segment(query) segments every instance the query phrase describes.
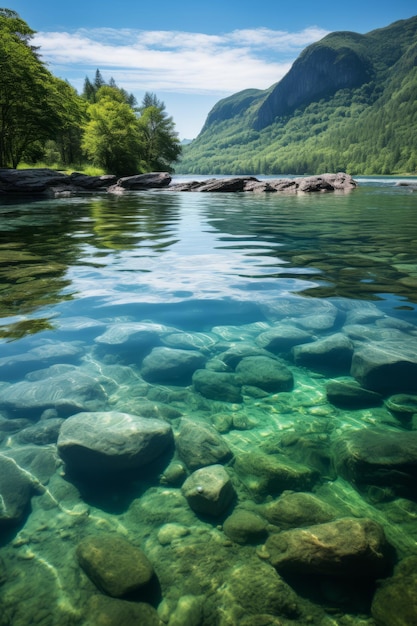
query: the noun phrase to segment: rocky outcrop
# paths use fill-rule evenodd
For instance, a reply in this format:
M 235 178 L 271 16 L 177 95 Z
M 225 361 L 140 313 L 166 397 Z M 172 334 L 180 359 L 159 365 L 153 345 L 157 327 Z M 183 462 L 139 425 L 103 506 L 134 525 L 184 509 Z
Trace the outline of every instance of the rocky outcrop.
M 118 180 L 116 176 L 111 175 L 95 176 L 90 176 L 75 172 L 69 175 L 46 168 L 33 168 L 22 170 L 2 168 L 0 172 L 0 193 L 15 194 L 41 194 L 49 196 L 65 196 L 91 192 L 104 191 L 118 193 L 129 190 L 161 188 L 169 185 L 172 177 L 166 172 L 160 172 L 143 174 L 121 178 Z
M 218 179 L 211 179 L 204 181 L 192 181 L 171 185 L 169 189 L 173 191 L 192 192 L 220 192 L 224 193 L 231 192 L 284 192 L 288 193 L 307 192 L 347 191 L 356 188 L 357 184 L 350 175 L 342 172 L 338 173 L 327 173 L 320 175 L 305 177 L 305 178 L 260 180 L 254 177 L 242 177 Z
M 190 475 L 184 483 L 182 487 L 182 492 L 192 510 L 203 515 L 219 516 L 228 508 L 235 496 L 235 492 L 230 478 L 226 470 L 221 465 L 216 464 L 196 470 Z

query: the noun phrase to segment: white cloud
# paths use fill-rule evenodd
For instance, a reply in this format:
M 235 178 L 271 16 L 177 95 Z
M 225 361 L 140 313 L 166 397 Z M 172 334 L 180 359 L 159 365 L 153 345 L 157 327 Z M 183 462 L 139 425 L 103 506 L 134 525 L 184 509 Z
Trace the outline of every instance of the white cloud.
M 79 72 L 90 75 L 98 67 L 104 76 L 111 75 L 124 88 L 135 91 L 142 90 L 204 94 L 228 94 L 250 87 L 264 89 L 281 79 L 289 69 L 292 62 L 305 46 L 323 37 L 327 32 L 315 26 L 295 33 L 259 28 L 251 30 L 237 30 L 230 33 L 215 35 L 174 31 L 145 31 L 130 29 L 81 29 L 75 32 L 39 32 L 34 39 L 35 45 L 40 46 L 40 53 L 53 72 L 65 78 L 70 72 L 72 78 Z

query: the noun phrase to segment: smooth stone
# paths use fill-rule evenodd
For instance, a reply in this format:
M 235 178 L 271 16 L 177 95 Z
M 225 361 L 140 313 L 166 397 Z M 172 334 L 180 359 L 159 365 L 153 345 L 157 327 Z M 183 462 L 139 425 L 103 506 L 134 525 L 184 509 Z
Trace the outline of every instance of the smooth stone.
M 95 343 L 111 346 L 118 346 L 126 344 L 138 346 L 148 346 L 154 344 L 159 344 L 160 336 L 165 333 L 172 332 L 172 329 L 162 325 L 148 322 L 121 322 L 112 325 L 101 335 L 95 338 Z
M 326 393 L 328 401 L 334 405 L 341 408 L 349 408 L 354 409 L 378 406 L 382 404 L 382 397 L 380 394 L 363 388 L 355 380 L 331 380 L 326 385 Z
M 12 380 L 17 374 L 20 378 L 35 368 L 46 367 L 56 363 L 74 363 L 78 361 L 82 353 L 82 350 L 79 342 L 59 342 L 59 341 L 52 343 L 47 341 L 42 344 L 22 354 L 0 358 L 0 373 L 3 380 Z
M 235 492 L 230 478 L 227 472 L 222 465 L 217 464 L 196 470 L 186 480 L 183 485 L 181 490 L 189 505 L 192 510 L 198 513 L 217 517 L 223 513 L 230 505 L 235 496 Z
M 293 493 L 289 492 L 281 495 L 278 499 L 260 506 L 259 511 L 268 522 L 281 528 L 286 529 L 307 526 L 314 524 L 318 524 L 330 521 L 336 517 L 336 511 L 329 505 L 314 495 L 309 493 Z
M 184 464 L 177 460 L 172 460 L 161 475 L 160 479 L 160 483 L 175 486 L 179 486 L 183 483 L 187 476 L 187 472 Z
M 18 382 L 3 389 L 0 398 L 0 408 L 4 408 L 12 414 L 18 413 L 19 417 L 27 414 L 38 419 L 44 410 L 52 408 L 56 410 L 59 416 L 65 417 L 79 411 L 96 410 L 105 404 L 106 394 L 99 380 L 73 366 L 53 367 L 38 373 L 38 378 L 31 374 L 31 379 Z
M 181 384 L 190 384 L 192 376 L 194 372 L 203 366 L 205 358 L 200 352 L 191 350 L 183 350 L 164 347 L 156 347 L 144 359 L 142 364 L 141 373 L 143 377 L 146 381 L 154 383 Z
M 333 443 L 332 452 L 337 473 L 357 486 L 372 485 L 380 485 L 388 487 L 401 495 L 406 494 L 417 495 L 417 432 L 411 431 L 380 430 L 369 428 L 363 428 L 343 435 Z
M 176 439 L 176 447 L 179 455 L 191 471 L 202 467 L 224 462 L 231 458 L 232 454 L 227 444 L 214 427 L 207 423 L 186 418 L 182 418 L 180 424 L 180 429 Z
M 59 435 L 60 429 L 65 420 L 62 418 L 52 418 L 50 419 L 42 420 L 33 425 L 22 430 L 16 435 L 16 440 L 21 443 L 26 443 L 38 445 L 44 445 L 56 443 Z
M 299 463 L 296 462 L 281 454 L 269 455 L 257 452 L 251 453 L 241 453 L 235 457 L 234 468 L 242 481 L 251 492 L 255 498 L 263 498 L 272 494 L 278 494 L 286 490 L 293 490 L 300 491 L 311 488 L 317 481 L 319 477 L 319 472 Z
M 67 419 L 61 428 L 57 446 L 59 453 L 68 467 L 79 472 L 97 473 L 103 471 L 107 472 L 141 467 L 156 459 L 172 444 L 173 436 L 171 426 L 162 420 L 141 417 L 128 414 L 109 411 L 105 412 L 79 413 Z
M 133 602 L 96 594 L 89 598 L 86 611 L 87 623 L 96 626 L 128 626 L 132 625 L 149 626 L 161 626 L 161 622 L 158 615 L 157 611 L 149 604 L 141 602 Z
M 247 385 L 254 386 L 271 393 L 282 391 L 289 391 L 293 388 L 294 382 L 293 374 L 286 365 L 277 360 L 268 357 L 260 356 L 255 356 L 251 357 L 246 357 L 241 360 L 237 366 L 235 371 L 243 385 Z
M 257 345 L 264 349 L 276 354 L 285 353 L 295 346 L 301 344 L 313 341 L 311 333 L 292 325 L 281 323 L 262 333 L 256 338 Z
M 270 356 L 267 351 L 251 343 L 243 342 L 240 342 L 233 344 L 225 351 L 220 354 L 216 357 L 229 368 L 234 370 L 241 360 L 246 357 L 253 356 Z
M 235 509 L 231 515 L 223 522 L 223 532 L 233 541 L 240 544 L 259 542 L 265 539 L 267 523 L 261 516 L 251 511 L 244 509 Z
M 43 446 L 37 445 L 25 445 L 14 448 L 5 449 L 3 452 L 4 456 L 13 460 L 21 470 L 25 473 L 27 477 L 31 477 L 35 485 L 39 487 L 39 483 L 46 485 L 55 473 L 61 463 L 56 453 L 56 445 L 47 445 Z
M 213 348 L 218 340 L 214 335 L 206 333 L 194 332 L 175 332 L 162 337 L 162 343 L 168 347 L 172 348 L 197 350 L 205 352 Z
M 188 528 L 180 524 L 174 523 L 167 523 L 162 526 L 159 530 L 157 536 L 158 541 L 162 545 L 168 545 L 174 541 L 178 540 L 185 536 L 187 536 L 190 532 Z
M 293 348 L 293 354 L 295 363 L 300 366 L 311 367 L 314 369 L 321 370 L 329 368 L 333 370 L 345 370 L 349 371 L 351 365 L 353 352 L 353 344 L 347 336 L 341 333 L 337 333 L 314 342 L 297 346 Z
M 117 186 L 129 190 L 136 190 L 154 188 L 160 188 L 167 187 L 171 182 L 172 178 L 170 174 L 166 172 L 149 172 L 151 173 L 140 174 L 124 177 L 117 180 Z
M 249 615 L 251 619 L 248 624 L 268 626 L 275 623 L 272 616 L 278 616 L 286 621 L 278 623 L 292 623 L 286 620 L 296 619 L 300 612 L 298 597 L 291 587 L 284 581 L 272 566 L 265 562 L 253 559 L 234 565 L 229 572 L 225 583 L 224 590 L 229 604 L 231 602 L 239 607 L 238 619 L 234 624 L 240 624 L 243 618 Z M 256 615 L 263 615 L 268 616 L 268 620 L 256 622 Z
M 416 592 L 417 584 L 417 556 L 410 556 L 399 563 L 395 568 L 393 576 L 385 580 L 380 582 L 375 594 L 373 598 L 371 610 L 372 616 L 378 626 L 409 626 L 413 624 L 417 624 L 417 596 Z
M 77 546 L 76 553 L 79 564 L 98 588 L 113 597 L 122 597 L 139 589 L 149 583 L 154 574 L 152 565 L 142 550 L 138 548 L 122 537 L 106 534 L 86 536 Z
M 343 577 L 348 576 L 377 578 L 387 574 L 390 563 L 388 557 L 388 546 L 382 526 L 373 520 L 365 518 L 342 518 L 328 523 L 315 525 L 303 528 L 284 531 L 270 536 L 266 542 L 265 549 L 271 563 L 279 572 L 309 575 L 318 574 Z
M 402 394 L 398 394 L 390 397 L 386 400 L 386 406 L 394 415 L 400 419 L 406 420 L 410 420 L 414 414 L 417 414 L 417 395 Z
M 206 369 L 200 369 L 193 373 L 192 380 L 195 390 L 208 399 L 232 403 L 241 403 L 243 400 L 241 393 L 241 387 L 238 377 L 233 373 L 229 373 L 217 372 Z
M 168 626 L 201 626 L 203 617 L 203 602 L 201 597 L 192 595 L 186 595 L 179 598 L 175 609 L 170 616 Z
M 19 467 L 15 460 L 0 453 L 0 529 L 20 523 L 28 510 L 31 498 L 37 487 L 37 482 L 34 477 L 29 474 Z
M 400 342 L 369 342 L 356 349 L 352 360 L 351 375 L 365 388 L 387 395 L 398 393 L 416 392 L 417 386 L 417 341 L 411 337 L 406 341 Z

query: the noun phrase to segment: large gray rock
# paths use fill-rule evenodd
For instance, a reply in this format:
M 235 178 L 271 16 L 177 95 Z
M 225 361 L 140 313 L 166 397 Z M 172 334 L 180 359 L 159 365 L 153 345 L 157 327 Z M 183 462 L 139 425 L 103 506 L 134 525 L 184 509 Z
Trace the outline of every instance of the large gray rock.
M 107 472 L 141 467 L 156 459 L 171 445 L 173 438 L 171 426 L 162 420 L 141 417 L 128 414 L 109 411 L 105 412 L 80 413 L 68 418 L 61 428 L 58 440 L 58 449 L 59 453 L 69 468 L 77 472 L 97 473 L 102 471 Z
M 337 407 L 354 409 L 378 406 L 382 403 L 382 396 L 375 392 L 362 388 L 356 381 L 350 380 L 332 380 L 327 383 L 326 390 L 327 399 Z
M 138 190 L 156 188 L 163 188 L 168 186 L 172 179 L 171 175 L 166 172 L 150 172 L 152 173 L 141 174 L 119 178 L 116 185 L 120 188 L 130 190 Z
M 205 466 L 212 465 L 228 460 L 232 455 L 230 450 L 225 441 L 212 426 L 201 421 L 194 421 L 190 419 L 182 418 L 180 428 L 176 441 L 176 445 L 179 455 L 191 471 Z
M 86 608 L 86 624 L 93 624 L 107 626 L 112 626 L 131 625 L 136 624 L 142 626 L 161 626 L 161 621 L 156 610 L 151 605 L 144 602 L 134 602 L 126 600 L 118 599 L 100 594 L 90 596 Z
M 212 371 L 207 369 L 198 369 L 193 375 L 192 380 L 195 390 L 205 397 L 209 399 L 233 403 L 241 403 L 243 400 L 241 393 L 241 386 L 239 378 L 235 374 Z
M 293 348 L 294 361 L 298 365 L 309 367 L 320 370 L 324 370 L 328 369 L 340 371 L 349 371 L 351 364 L 353 352 L 353 344 L 347 336 L 341 333 L 336 334 L 323 338 L 311 343 L 300 345 Z
M 319 574 L 338 576 L 372 577 L 377 578 L 387 573 L 389 566 L 388 547 L 382 526 L 373 520 L 365 518 L 344 518 L 334 521 L 304 528 L 290 530 L 269 536 L 265 548 L 271 563 L 280 572 L 286 573 Z
M 379 430 L 368 428 L 364 428 L 346 434 L 337 439 L 333 446 L 333 454 L 336 471 L 346 479 L 359 486 L 374 485 L 381 485 L 395 491 L 399 495 L 407 494 L 412 496 L 417 494 L 417 432 Z
M 176 349 L 165 347 L 156 347 L 144 359 L 142 364 L 141 373 L 144 379 L 149 382 L 172 384 L 190 384 L 193 373 L 197 370 L 202 367 L 205 361 L 205 357 L 199 351 Z
M 288 352 L 292 348 L 297 345 L 313 341 L 312 334 L 293 325 L 281 323 L 262 333 L 257 337 L 256 342 L 258 346 L 276 354 Z
M 417 343 L 415 339 L 410 337 L 407 341 L 399 342 L 388 341 L 382 342 L 369 342 L 356 349 L 352 361 L 351 374 L 363 387 L 388 395 L 396 393 L 417 391 Z
M 236 367 L 236 374 L 243 385 L 247 385 L 254 386 L 271 393 L 275 393 L 281 391 L 290 391 L 293 387 L 294 383 L 293 374 L 285 364 L 275 359 L 263 356 L 244 357 Z
M 151 345 L 157 345 L 160 341 L 160 336 L 173 330 L 160 324 L 148 322 L 121 322 L 119 323 L 110 325 L 105 332 L 96 338 L 94 342 L 108 346 L 122 346 L 126 344 L 138 347 L 143 347 Z
M 313 494 L 305 493 L 294 493 L 288 492 L 283 494 L 277 499 L 260 506 L 259 511 L 270 523 L 285 529 L 307 526 L 326 522 L 330 521 L 336 517 L 336 511 L 329 505 Z
M 0 398 L 0 408 L 6 409 L 12 415 L 27 416 L 38 419 L 46 409 L 55 409 L 59 415 L 64 417 L 72 414 L 77 411 L 88 410 L 95 410 L 104 406 L 107 397 L 101 381 L 78 368 L 69 366 L 53 366 L 44 371 L 36 372 L 27 377 L 28 379 L 11 385 L 2 390 Z
M 6 526 L 19 524 L 28 509 L 30 503 L 31 497 L 39 486 L 39 484 L 35 477 L 25 471 L 17 464 L 15 460 L 0 453 L 0 529 Z
M 144 553 L 138 548 L 122 537 L 107 534 L 86 536 L 78 545 L 76 552 L 78 562 L 90 578 L 97 586 L 101 590 L 113 597 L 122 597 L 139 589 L 149 583 L 154 574 L 153 567 Z
M 229 476 L 223 466 L 217 464 L 196 470 L 186 480 L 182 486 L 182 493 L 187 500 L 189 505 L 195 512 L 216 517 L 220 515 L 228 508 L 235 496 L 235 492 Z
M 74 173 L 68 175 L 46 168 L 31 168 L 23 170 L 7 169 L 0 169 L 0 192 L 11 193 L 22 193 L 29 194 L 40 193 L 53 195 L 62 193 L 64 191 L 72 193 L 77 193 L 88 191 L 96 191 L 107 187 L 113 184 L 117 179 L 113 176 L 89 176 L 79 173 Z

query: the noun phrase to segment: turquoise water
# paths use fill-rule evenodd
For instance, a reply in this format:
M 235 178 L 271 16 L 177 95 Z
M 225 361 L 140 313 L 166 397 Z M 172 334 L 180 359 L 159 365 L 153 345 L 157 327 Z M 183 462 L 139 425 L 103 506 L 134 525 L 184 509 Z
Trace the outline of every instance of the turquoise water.
M 394 580 L 392 567 L 417 553 L 417 491 L 412 483 L 417 474 L 417 448 L 412 441 L 417 427 L 417 382 L 412 355 L 417 339 L 417 193 L 389 178 L 363 178 L 355 192 L 305 195 L 138 192 L 121 195 L 0 202 L 0 458 L 7 458 L 0 477 L 0 626 L 121 624 L 120 611 L 145 603 L 156 609 L 145 618 L 127 617 L 125 623 L 201 626 L 241 624 L 389 624 L 380 617 L 383 593 L 375 579 Z M 383 528 L 388 542 L 386 571 L 357 582 L 358 570 L 339 573 L 292 571 L 273 563 L 268 538 L 288 531 L 345 518 L 370 518 Z M 83 454 L 81 445 L 66 457 L 62 424 L 81 414 L 112 415 L 116 413 L 162 421 L 176 438 L 142 464 L 125 458 L 119 465 Z M 116 601 L 81 564 L 76 547 L 87 537 L 108 537 L 121 537 L 145 553 L 155 572 L 152 582 Z M 233 494 L 220 513 L 194 511 L 182 484 L 197 468 L 223 465 L 233 487 Z M 338 460 L 351 449 L 350 433 L 364 430 L 393 437 L 407 433 L 410 448 L 376 454 L 372 472 Z M 407 367 L 385 364 L 388 372 L 364 373 L 356 362 L 368 344 L 408 353 Z M 330 391 L 335 380 L 355 389 L 354 399 Z M 276 512 L 291 494 L 302 494 L 283 516 Z M 122 436 L 109 456 L 119 455 L 130 428 L 122 424 Z M 185 430 L 190 421 L 199 427 L 188 441 Z M 300 515 L 313 509 L 311 495 L 321 514 Z M 97 427 L 96 440 L 106 436 Z

